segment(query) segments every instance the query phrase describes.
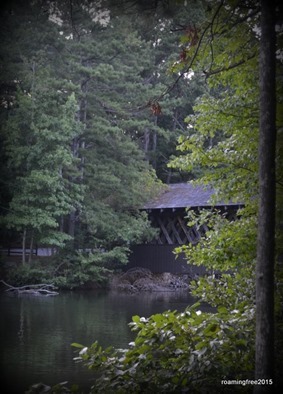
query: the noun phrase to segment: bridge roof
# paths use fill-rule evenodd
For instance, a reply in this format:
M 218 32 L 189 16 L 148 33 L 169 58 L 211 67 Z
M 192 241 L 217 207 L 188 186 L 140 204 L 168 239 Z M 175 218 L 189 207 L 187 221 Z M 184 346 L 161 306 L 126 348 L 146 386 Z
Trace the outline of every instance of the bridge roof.
M 146 209 L 157 209 L 176 208 L 199 207 L 206 207 L 215 205 L 218 206 L 226 206 L 241 205 L 243 204 L 227 203 L 220 203 L 214 204 L 210 201 L 214 191 L 211 187 L 195 185 L 191 183 L 179 183 L 177 184 L 171 184 L 167 185 L 167 189 L 154 199 L 146 203 L 144 207 Z

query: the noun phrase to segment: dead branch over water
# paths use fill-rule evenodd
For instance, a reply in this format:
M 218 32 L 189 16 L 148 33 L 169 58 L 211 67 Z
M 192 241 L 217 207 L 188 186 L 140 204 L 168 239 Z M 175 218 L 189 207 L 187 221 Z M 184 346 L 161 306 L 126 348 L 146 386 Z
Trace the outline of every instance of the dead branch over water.
M 59 293 L 55 291 L 56 287 L 52 284 L 40 284 L 26 285 L 18 287 L 13 286 L 7 283 L 3 280 L 0 280 L 0 283 L 5 284 L 3 285 L 7 287 L 5 291 L 7 292 L 11 292 L 19 294 L 41 295 L 50 296 L 58 295 Z

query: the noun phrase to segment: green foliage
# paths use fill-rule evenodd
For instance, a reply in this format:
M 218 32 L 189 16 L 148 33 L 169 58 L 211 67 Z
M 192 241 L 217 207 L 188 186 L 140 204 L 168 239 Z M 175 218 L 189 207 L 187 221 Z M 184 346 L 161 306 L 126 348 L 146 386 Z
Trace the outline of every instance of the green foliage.
M 239 270 L 235 273 L 231 274 L 232 273 L 221 274 L 220 276 L 213 274 L 202 277 L 197 280 L 193 280 L 190 284 L 190 289 L 193 295 L 198 299 L 204 300 L 212 306 L 216 308 L 220 306 L 226 308 L 227 312 L 235 309 L 244 307 L 246 305 L 253 305 L 255 297 L 254 267 L 250 267 L 248 268 Z
M 228 2 L 226 7 L 222 3 L 211 8 L 203 24 L 195 27 L 203 33 L 198 35 L 198 42 L 193 45 L 189 43 L 186 47 L 187 57 L 181 61 L 182 67 L 193 67 L 195 73 L 202 71 L 207 83 L 207 92 L 199 98 L 193 108 L 194 113 L 186 118 L 189 128 L 180 138 L 178 148 L 183 154 L 171 162 L 171 166 L 180 168 L 185 171 L 197 171 L 200 182 L 209 184 L 216 189 L 215 201 L 239 201 L 246 204 L 250 204 L 250 199 L 257 197 L 257 167 L 258 159 L 257 155 L 258 133 L 258 96 L 259 92 L 257 55 L 258 51 L 258 40 L 252 28 L 257 22 L 257 13 L 251 21 L 246 22 L 246 14 L 249 10 L 240 8 L 232 12 L 234 6 Z M 242 13 L 242 23 L 236 23 L 240 9 Z M 215 14 L 218 22 L 211 18 Z M 189 38 L 188 33 L 184 32 L 183 35 Z M 192 58 L 195 62 L 191 65 Z
M 68 382 L 61 382 L 51 387 L 42 383 L 35 384 L 30 387 L 26 392 L 26 394 L 39 394 L 44 392 L 47 393 L 57 394 L 76 393 L 80 393 L 79 388 L 77 385 L 71 385 L 71 387 L 67 387 L 66 384 Z
M 3 135 L 4 170 L 7 192 L 3 196 L 5 209 L 2 222 L 17 235 L 18 239 L 23 238 L 24 247 L 30 242 L 62 248 L 73 240 L 73 246 L 80 249 L 104 249 L 103 260 L 106 265 L 111 261 L 126 262 L 129 245 L 150 238 L 152 234 L 147 218 L 137 211 L 148 197 L 159 190 L 161 185 L 139 146 L 140 133 L 147 127 L 164 134 L 164 130 L 158 127 L 148 108 L 138 109 L 141 104 L 148 101 L 154 92 L 159 93 L 163 87 L 144 83 L 145 74 L 150 73 L 152 49 L 151 42 L 144 41 L 133 27 L 128 19 L 121 16 L 113 19 L 111 27 L 105 29 L 92 19 L 90 10 L 74 4 L 74 19 L 71 25 L 66 7 L 58 4 L 58 12 L 64 20 L 63 26 L 54 25 L 48 17 L 40 2 L 36 2 L 25 10 L 13 3 L 13 13 L 5 11 L 5 25 L 10 34 L 3 34 L 5 66 L 10 69 L 6 77 L 15 91 L 13 97 L 4 96 L 1 113 L 6 114 L 2 129 Z M 14 43 L 9 54 L 8 43 Z M 101 260 L 100 252 L 94 260 Z
M 47 71 L 39 68 L 37 74 L 33 76 L 31 93 L 18 92 L 17 99 L 17 106 L 10 111 L 8 119 L 3 128 L 5 133 L 5 151 L 7 158 L 7 166 L 13 170 L 14 177 L 9 182 L 12 196 L 9 206 L 9 210 L 4 219 L 6 226 L 20 232 L 24 231 L 38 242 L 53 246 L 61 246 L 69 239 L 69 235 L 58 231 L 58 220 L 61 216 L 66 215 L 74 209 L 79 207 L 82 199 L 82 187 L 69 180 L 68 176 L 74 164 L 74 158 L 70 148 L 70 144 L 79 127 L 75 119 L 75 115 L 77 108 L 75 97 L 71 95 L 63 100 L 55 95 L 52 79 L 48 81 L 48 88 L 42 82 L 42 78 L 46 77 Z
M 23 265 L 9 269 L 6 274 L 7 276 L 6 280 L 10 284 L 17 287 L 32 284 L 48 283 L 52 283 L 50 276 L 46 269 L 46 267 L 42 267 L 39 262 L 35 261 L 28 265 Z
M 253 262 L 256 256 L 256 217 L 250 213 L 245 207 L 238 212 L 238 218 L 233 221 L 229 220 L 224 213 L 222 216 L 217 210 L 207 211 L 209 210 L 202 210 L 197 214 L 192 211 L 188 211 L 188 226 L 196 226 L 197 229 L 205 228 L 206 230 L 204 234 L 196 245 L 191 244 L 179 246 L 175 250 L 176 253 L 184 252 L 188 262 L 197 265 L 204 265 L 208 270 L 224 271 L 231 270 L 236 271 L 241 269 L 245 269 L 253 267 Z
M 165 71 L 180 51 L 172 30 L 176 21 L 161 12 L 159 21 L 154 15 L 134 15 L 138 7 L 133 5 L 133 14 L 124 15 L 122 11 L 112 10 L 111 19 L 101 23 L 102 5 L 73 3 L 71 20 L 68 4 L 62 1 L 46 8 L 41 1 L 27 2 L 27 7 L 14 3 L 3 10 L 1 38 L 1 59 L 5 83 L 1 89 L 0 115 L 3 120 L 2 134 L 3 172 L 1 201 L 3 224 L 27 245 L 32 242 L 62 248 L 72 241 L 75 248 L 106 249 L 108 258 L 112 258 L 111 249 L 120 251 L 117 261 L 125 263 L 129 245 L 151 239 L 153 233 L 145 216 L 138 213 L 138 209 L 161 188 L 161 183 L 156 176 L 166 181 L 180 179 L 179 171 L 168 170 L 166 164 L 175 148 L 180 131 L 186 127 L 183 120 L 203 87 L 198 78 L 180 81 L 179 89 L 163 94 L 175 78 Z M 174 15 L 177 21 L 202 19 L 202 6 L 197 6 L 176 8 Z M 150 101 L 162 96 L 160 116 L 154 113 Z
M 109 275 L 121 260 L 125 263 L 127 252 L 122 248 L 113 248 L 109 252 L 101 250 L 95 250 L 87 252 L 74 252 L 72 249 L 68 254 L 64 251 L 54 259 L 52 276 L 53 276 L 52 280 L 54 284 L 60 288 L 71 289 L 86 287 L 93 284 L 106 286 Z
M 152 393 L 156 392 L 165 393 L 187 392 L 191 391 L 196 392 L 221 390 L 221 380 L 230 378 L 237 379 L 252 378 L 253 352 L 252 346 L 254 331 L 254 312 L 253 308 L 244 307 L 238 310 L 233 310 L 228 315 L 226 307 L 219 308 L 216 314 L 204 313 L 197 310 L 199 303 L 180 313 L 169 311 L 146 318 L 134 316 L 131 325 L 132 329 L 138 333 L 134 342 L 130 343 L 130 349 L 117 350 L 110 348 L 103 350 L 96 342 L 88 348 L 77 344 L 72 345 L 81 349 L 76 360 L 82 360 L 90 369 L 101 372 L 90 392 L 95 393 L 103 391 L 109 393 Z M 238 392 L 244 392 L 241 385 Z M 233 385 L 233 392 L 238 389 Z
M 99 285 L 104 285 L 107 283 L 108 275 L 107 275 L 110 271 L 102 267 L 98 267 L 93 264 L 86 264 L 79 259 L 71 263 L 66 264 L 63 270 L 59 273 L 52 279 L 52 283 L 60 289 L 69 290 L 73 290 L 79 288 L 87 288 L 88 286 Z
M 68 253 L 65 251 L 47 259 L 35 259 L 28 264 L 14 266 L 6 269 L 4 273 L 5 279 L 8 283 L 14 286 L 19 286 L 31 284 L 46 283 L 51 283 L 60 289 L 73 289 L 96 285 L 97 286 L 101 285 L 106 286 L 109 276 L 115 265 L 108 262 L 120 258 L 125 258 L 125 251 L 117 250 L 111 250 L 111 256 L 99 251 L 93 253 L 89 252 L 75 252 L 72 250 Z

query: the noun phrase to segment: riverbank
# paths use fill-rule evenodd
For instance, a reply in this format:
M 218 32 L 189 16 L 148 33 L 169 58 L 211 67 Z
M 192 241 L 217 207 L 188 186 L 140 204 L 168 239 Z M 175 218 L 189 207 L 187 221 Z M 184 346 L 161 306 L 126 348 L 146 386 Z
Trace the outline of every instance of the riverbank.
M 109 283 L 109 288 L 134 293 L 138 292 L 151 291 L 173 291 L 177 289 L 188 289 L 190 279 L 188 275 L 181 275 L 173 274 L 168 272 L 160 273 L 153 273 L 148 269 L 137 267 L 129 270 L 121 274 L 114 274 Z
M 10 256 L 4 260 L 2 255 L 0 278 L 10 285 L 15 287 L 19 287 L 41 283 L 54 285 L 59 291 L 64 290 L 80 290 L 111 289 L 129 293 L 161 291 L 174 291 L 177 289 L 187 289 L 192 278 L 187 274 L 175 274 L 167 272 L 159 273 L 153 273 L 148 268 L 136 267 L 127 270 L 127 266 L 122 266 L 118 269 L 104 269 L 98 266 L 98 273 L 92 264 L 76 261 L 74 257 L 70 256 L 59 260 L 49 257 L 42 257 L 29 263 L 23 264 L 18 257 Z

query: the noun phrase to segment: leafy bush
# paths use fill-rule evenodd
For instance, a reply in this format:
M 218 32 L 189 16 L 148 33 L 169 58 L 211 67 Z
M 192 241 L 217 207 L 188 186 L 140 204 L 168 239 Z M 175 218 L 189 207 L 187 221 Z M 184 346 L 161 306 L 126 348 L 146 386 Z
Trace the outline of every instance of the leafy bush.
M 251 267 L 245 268 L 233 273 L 224 273 L 217 277 L 214 275 L 205 276 L 191 282 L 190 287 L 192 294 L 198 299 L 204 300 L 213 307 L 224 306 L 229 310 L 237 309 L 242 305 L 249 304 L 253 305 L 255 301 L 255 291 L 254 268 L 254 263 Z
M 52 282 L 50 274 L 39 262 L 34 262 L 30 264 L 22 264 L 14 268 L 9 269 L 6 275 L 7 277 L 6 279 L 8 283 L 14 286 L 21 286 L 29 284 L 48 283 Z
M 147 319 L 135 315 L 131 324 L 132 329 L 138 333 L 134 342 L 130 343 L 129 349 L 118 349 L 108 348 L 104 350 L 96 342 L 88 348 L 78 344 L 72 345 L 81 349 L 79 355 L 76 360 L 85 362 L 88 367 L 101 373 L 91 390 L 91 393 L 163 393 L 208 392 L 215 392 L 221 390 L 221 381 L 228 379 L 252 379 L 253 374 L 254 340 L 254 308 L 246 306 L 241 309 L 229 312 L 226 308 L 220 307 L 217 313 L 203 313 L 197 309 L 199 304 L 188 308 L 182 313 L 168 311 L 162 314 L 156 314 Z M 249 392 L 242 386 L 233 386 L 231 392 Z
M 54 270 L 53 275 L 53 280 L 55 285 L 61 288 L 72 289 L 83 286 L 91 282 L 102 283 L 106 283 L 108 275 L 111 271 L 103 266 L 97 257 L 91 253 L 87 254 L 82 253 L 73 251 L 67 255 L 61 256 L 63 257 L 59 259 L 59 263 Z M 56 260 L 58 261 L 58 257 Z
M 85 254 L 72 251 L 64 255 L 59 254 L 47 260 L 39 260 L 24 264 L 21 264 L 13 268 L 9 268 L 5 276 L 7 282 L 14 286 L 20 286 L 29 284 L 46 283 L 51 283 L 62 289 L 72 289 L 80 287 L 93 282 L 105 284 L 111 270 L 104 267 L 100 257 L 96 258 L 96 256 L 92 254 Z

